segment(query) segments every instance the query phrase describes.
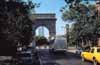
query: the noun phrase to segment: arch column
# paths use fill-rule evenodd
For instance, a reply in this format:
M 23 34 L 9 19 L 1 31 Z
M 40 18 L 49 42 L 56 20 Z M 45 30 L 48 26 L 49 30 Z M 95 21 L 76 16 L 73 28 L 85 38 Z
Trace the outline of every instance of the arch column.
M 55 23 L 51 23 L 51 26 L 49 28 L 49 40 L 52 40 L 50 39 L 55 38 L 56 34 L 56 28 L 55 21 L 52 21 Z

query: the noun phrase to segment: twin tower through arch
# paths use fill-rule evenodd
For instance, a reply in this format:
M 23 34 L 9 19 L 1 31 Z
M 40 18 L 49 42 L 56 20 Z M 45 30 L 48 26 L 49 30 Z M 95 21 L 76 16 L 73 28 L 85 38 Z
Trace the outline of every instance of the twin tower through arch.
M 37 35 L 36 34 L 36 29 L 41 26 L 46 27 L 49 31 L 49 39 L 52 39 L 50 38 L 55 37 L 56 33 L 56 17 L 54 13 L 40 13 L 36 14 L 33 14 L 33 15 L 35 18 L 35 20 L 33 20 L 33 36 Z

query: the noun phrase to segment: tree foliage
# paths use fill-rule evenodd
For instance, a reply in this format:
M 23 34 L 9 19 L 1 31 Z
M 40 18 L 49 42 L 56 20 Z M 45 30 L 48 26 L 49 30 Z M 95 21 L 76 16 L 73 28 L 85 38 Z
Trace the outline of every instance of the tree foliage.
M 35 7 L 35 5 L 29 5 L 33 2 L 29 1 L 29 4 L 26 3 L 20 0 L 21 1 L 17 0 L 0 0 L 0 42 L 2 42 L 0 46 L 1 47 L 7 47 L 16 46 L 17 44 L 24 45 L 28 45 L 32 40 L 32 22 L 29 18 L 28 16 L 30 12 L 29 13 L 30 9 L 34 9 Z
M 97 17 L 97 12 L 95 6 L 95 5 L 88 4 L 88 5 L 83 3 L 82 5 L 81 1 L 83 0 L 79 0 L 80 1 L 76 2 L 77 0 L 66 0 L 66 1 L 69 6 L 69 10 L 65 10 L 63 13 L 62 19 L 65 21 L 70 20 L 74 20 L 74 24 L 71 26 L 73 26 L 71 32 L 70 31 L 71 38 L 70 36 L 71 41 L 78 43 L 82 43 L 86 44 L 91 43 L 92 45 L 96 45 L 96 40 L 97 38 L 100 34 L 100 23 L 98 15 Z
M 49 44 L 48 39 L 47 41 L 46 37 L 42 36 L 36 36 L 35 39 L 37 47 L 38 46 L 45 45 L 43 44 L 48 45 Z

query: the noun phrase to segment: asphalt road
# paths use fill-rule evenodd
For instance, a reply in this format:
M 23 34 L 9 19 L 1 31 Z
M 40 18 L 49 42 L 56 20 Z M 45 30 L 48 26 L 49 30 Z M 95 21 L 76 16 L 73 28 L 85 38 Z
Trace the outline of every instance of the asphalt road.
M 68 52 L 67 52 L 65 54 L 60 52 L 52 53 L 48 49 L 40 49 L 38 51 L 39 60 L 40 62 L 37 62 L 37 64 L 35 64 L 35 65 L 93 65 L 92 62 L 82 62 L 80 57 L 74 53 L 72 51 L 70 52 L 70 50 L 68 50 Z M 5 64 L 3 63 L 4 65 L 11 65 L 11 64 L 5 63 Z M 0 65 L 2 65 L 2 63 L 0 63 Z M 0 58 L 2 58 L 1 56 Z M 13 64 L 12 65 L 13 65 Z M 34 65 L 34 64 L 33 65 Z
M 50 53 L 48 49 L 40 49 L 39 51 L 38 49 L 40 61 L 41 65 L 93 65 L 92 62 L 82 62 L 80 57 L 75 54 L 70 52 L 66 52 L 66 54 L 58 52 L 56 53 Z

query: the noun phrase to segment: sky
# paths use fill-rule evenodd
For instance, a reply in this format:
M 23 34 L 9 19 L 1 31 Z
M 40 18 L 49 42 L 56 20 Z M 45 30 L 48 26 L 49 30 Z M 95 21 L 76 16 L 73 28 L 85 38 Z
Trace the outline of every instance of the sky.
M 66 5 L 65 1 L 63 0 L 31 0 L 35 3 L 40 3 L 40 7 L 35 9 L 36 13 L 55 13 L 56 15 L 57 20 L 56 23 L 56 35 L 64 35 L 65 33 L 65 25 L 67 24 L 71 24 L 67 22 L 65 22 L 63 21 L 61 17 L 62 17 L 62 13 L 60 11 L 61 8 Z M 46 28 L 44 28 L 44 34 L 47 38 L 49 34 L 49 30 Z M 36 31 L 36 35 L 39 35 L 39 32 L 41 28 L 40 26 Z M 93 4 L 94 2 L 93 1 L 89 2 Z M 26 0 L 24 0 L 24 1 L 25 1 Z
M 61 35 L 65 34 L 65 25 L 66 23 L 61 19 L 62 13 L 60 11 L 61 7 L 65 6 L 66 2 L 65 4 L 64 0 L 34 0 L 35 3 L 40 3 L 40 7 L 35 9 L 36 13 L 55 13 L 56 15 L 57 20 L 56 23 L 56 35 Z M 45 31 L 44 35 L 48 36 L 48 30 L 46 28 L 44 29 Z M 35 32 L 38 34 L 38 31 Z M 39 30 L 39 29 L 38 28 L 38 30 Z

